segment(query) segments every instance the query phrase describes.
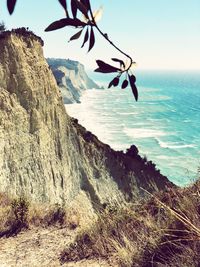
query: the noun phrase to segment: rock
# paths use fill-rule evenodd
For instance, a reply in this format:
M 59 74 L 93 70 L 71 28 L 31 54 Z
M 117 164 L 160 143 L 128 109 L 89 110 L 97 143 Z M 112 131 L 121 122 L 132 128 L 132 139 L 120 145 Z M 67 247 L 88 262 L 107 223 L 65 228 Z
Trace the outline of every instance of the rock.
M 85 71 L 85 69 L 83 65 L 76 61 L 71 60 L 69 59 L 65 59 L 47 58 L 47 61 L 53 73 L 59 87 L 62 93 L 64 102 L 66 104 L 70 104 L 75 102 L 80 103 L 80 97 L 82 93 L 82 91 L 95 88 L 96 89 L 102 89 L 102 87 L 100 87 L 93 81 L 89 78 Z
M 44 57 L 41 42 L 34 37 L 20 35 L 12 32 L 0 39 L 0 192 L 6 192 L 13 196 L 24 195 L 34 202 L 65 203 L 76 203 L 76 199 L 85 203 L 90 203 L 93 210 L 97 209 L 105 203 L 118 204 L 122 205 L 128 201 L 132 201 L 144 195 L 142 187 L 151 192 L 162 189 L 172 185 L 165 177 L 153 170 L 149 171 L 143 161 L 131 158 L 122 152 L 117 152 L 101 142 L 92 133 L 88 132 L 75 120 L 69 117 L 66 113 L 61 93 Z M 87 210 L 90 205 L 84 205 Z M 69 85 L 65 79 L 65 86 Z M 61 78 L 63 76 L 58 72 Z

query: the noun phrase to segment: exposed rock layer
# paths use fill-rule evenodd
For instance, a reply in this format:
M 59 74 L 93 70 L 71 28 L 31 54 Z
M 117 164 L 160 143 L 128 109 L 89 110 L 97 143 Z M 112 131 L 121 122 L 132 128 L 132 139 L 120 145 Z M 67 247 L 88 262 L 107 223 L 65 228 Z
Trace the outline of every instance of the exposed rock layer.
M 87 89 L 100 89 L 100 87 L 93 81 L 89 78 L 85 71 L 85 70 L 84 66 L 80 63 L 79 62 L 68 59 L 48 58 L 47 61 L 53 73 L 59 87 L 62 93 L 64 102 L 66 104 L 77 102 L 80 102 L 80 97 L 83 91 Z
M 69 202 L 79 198 L 90 202 L 95 208 L 104 203 L 122 203 L 143 195 L 142 186 L 150 191 L 157 189 L 165 189 L 166 185 L 171 185 L 165 177 L 159 174 L 152 165 L 146 162 L 136 155 L 113 151 L 109 146 L 102 143 L 93 135 L 78 124 L 76 120 L 70 118 L 66 113 L 61 94 L 55 80 L 43 55 L 41 44 L 36 38 L 26 37 L 12 33 L 0 37 L 0 191 L 15 195 L 24 194 L 34 201 L 42 202 L 47 201 L 54 203 Z

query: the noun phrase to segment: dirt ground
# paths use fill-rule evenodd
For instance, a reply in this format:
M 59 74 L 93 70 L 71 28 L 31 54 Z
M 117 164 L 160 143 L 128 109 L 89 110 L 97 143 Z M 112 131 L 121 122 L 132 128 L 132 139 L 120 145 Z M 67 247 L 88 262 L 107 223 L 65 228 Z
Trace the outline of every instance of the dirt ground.
M 59 260 L 60 254 L 65 247 L 74 240 L 77 231 L 71 231 L 64 229 L 53 228 L 43 229 L 32 229 L 21 233 L 14 237 L 4 238 L 0 238 L 0 267 L 57 267 L 61 266 L 66 267 L 107 267 L 111 266 L 107 263 L 102 261 L 94 261 L 88 260 L 77 262 L 66 263 L 62 266 Z

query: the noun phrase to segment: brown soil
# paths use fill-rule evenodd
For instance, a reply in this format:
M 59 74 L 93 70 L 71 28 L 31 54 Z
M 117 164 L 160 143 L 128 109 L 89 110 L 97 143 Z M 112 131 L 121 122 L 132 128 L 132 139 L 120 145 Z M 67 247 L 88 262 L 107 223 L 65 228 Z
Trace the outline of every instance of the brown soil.
M 65 247 L 75 239 L 76 231 L 70 231 L 65 228 L 61 229 L 57 228 L 43 229 L 39 228 L 35 228 L 21 233 L 14 237 L 0 239 L 0 267 L 57 267 L 61 265 L 59 260 L 60 254 Z M 90 261 L 86 261 L 66 263 L 61 266 L 67 267 L 109 267 L 108 263 L 102 262 Z

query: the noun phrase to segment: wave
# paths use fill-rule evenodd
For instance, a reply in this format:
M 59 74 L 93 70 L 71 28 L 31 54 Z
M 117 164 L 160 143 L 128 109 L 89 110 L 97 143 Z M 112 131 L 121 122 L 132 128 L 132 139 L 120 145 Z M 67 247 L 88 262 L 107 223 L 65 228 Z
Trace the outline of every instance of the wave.
M 148 129 L 142 128 L 126 128 L 125 126 L 124 130 L 123 130 L 126 135 L 132 138 L 138 139 L 145 138 L 154 138 L 158 136 L 164 136 L 169 135 L 169 133 L 159 130 Z
M 97 135 L 100 140 L 108 144 L 113 148 L 117 150 L 126 150 L 133 142 L 137 147 L 142 155 L 147 155 L 150 159 L 156 163 L 161 172 L 167 176 L 173 181 L 180 185 L 186 184 L 187 177 L 185 167 L 188 167 L 190 172 L 193 173 L 199 165 L 199 140 L 200 136 L 198 120 L 198 99 L 195 92 L 195 98 L 192 102 L 192 110 L 189 104 L 185 103 L 186 98 L 182 88 L 175 90 L 165 84 L 166 79 L 163 79 L 163 85 L 158 88 L 153 88 L 154 80 L 146 86 L 139 86 L 140 92 L 140 100 L 137 104 L 133 100 L 131 90 L 116 90 L 116 88 L 101 90 L 85 90 L 81 98 L 81 104 L 74 104 L 65 106 L 70 116 L 78 118 L 80 123 L 90 131 Z
M 152 101 L 154 102 L 159 101 L 165 101 L 170 100 L 173 98 L 169 96 L 161 95 L 152 96 L 146 95 L 148 96 L 143 96 L 142 100 L 144 101 L 148 101 L 147 102 L 146 104 L 151 105 L 156 103 L 149 102 Z
M 148 87 L 140 86 L 140 89 L 144 91 L 145 92 L 158 92 L 162 90 L 158 88 Z
M 160 139 L 156 138 L 155 139 L 161 148 L 175 149 L 188 148 L 192 148 L 197 146 L 194 144 L 185 144 L 181 145 L 181 144 L 176 145 L 176 143 L 172 143 L 161 141 Z
M 120 115 L 126 116 L 129 115 L 137 115 L 140 113 L 136 112 L 120 112 L 116 111 L 117 114 Z

